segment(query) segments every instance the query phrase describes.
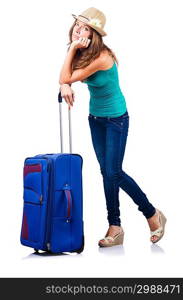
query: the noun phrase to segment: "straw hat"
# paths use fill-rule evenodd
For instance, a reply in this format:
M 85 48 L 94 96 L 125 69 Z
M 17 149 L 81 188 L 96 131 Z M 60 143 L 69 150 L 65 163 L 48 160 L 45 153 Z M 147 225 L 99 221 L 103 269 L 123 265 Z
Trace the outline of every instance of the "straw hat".
M 106 22 L 106 18 L 104 14 L 99 10 L 93 7 L 91 7 L 86 10 L 79 15 L 77 16 L 73 14 L 72 15 L 74 18 L 79 20 L 85 23 L 89 26 L 97 31 L 101 36 L 105 36 L 107 35 L 105 31 L 103 29 Z

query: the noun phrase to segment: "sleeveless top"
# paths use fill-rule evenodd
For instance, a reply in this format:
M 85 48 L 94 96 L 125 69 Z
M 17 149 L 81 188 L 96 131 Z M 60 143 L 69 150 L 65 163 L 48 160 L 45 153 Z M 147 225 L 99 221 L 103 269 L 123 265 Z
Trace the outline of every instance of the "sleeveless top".
M 92 115 L 96 116 L 105 117 L 119 117 L 127 111 L 126 102 L 123 94 L 120 88 L 119 83 L 118 72 L 116 63 L 115 61 L 113 65 L 110 69 L 104 70 L 100 70 L 94 73 L 90 76 L 81 82 L 87 83 L 90 96 L 89 111 Z

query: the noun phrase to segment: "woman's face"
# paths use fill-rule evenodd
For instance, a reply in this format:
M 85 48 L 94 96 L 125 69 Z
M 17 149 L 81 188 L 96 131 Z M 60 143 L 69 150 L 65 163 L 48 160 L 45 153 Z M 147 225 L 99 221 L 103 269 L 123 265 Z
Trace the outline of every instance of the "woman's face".
M 84 23 L 82 22 L 83 21 L 77 20 L 75 25 L 73 29 L 72 36 L 72 42 L 79 39 L 81 37 L 85 37 L 89 38 L 90 37 L 92 33 L 92 29 Z

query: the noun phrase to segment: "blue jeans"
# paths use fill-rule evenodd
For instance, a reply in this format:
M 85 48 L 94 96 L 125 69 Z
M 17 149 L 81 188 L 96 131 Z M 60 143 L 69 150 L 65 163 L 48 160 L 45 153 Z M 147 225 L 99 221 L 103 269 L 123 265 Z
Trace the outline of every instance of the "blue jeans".
M 134 203 L 138 206 L 138 210 L 141 211 L 146 218 L 149 218 L 155 214 L 155 208 L 148 200 L 145 193 L 141 190 L 137 183 L 128 175 L 122 170 L 122 164 L 124 156 L 128 132 L 129 123 L 129 119 L 128 110 L 124 114 L 119 117 L 112 118 L 110 117 L 96 117 L 90 114 L 89 114 L 88 118 L 91 134 L 93 147 L 98 161 L 100 166 L 100 170 L 103 177 L 103 183 L 105 196 L 106 200 L 106 204 L 108 215 L 107 217 L 109 225 L 121 225 L 120 214 L 119 191 L 119 187 L 123 190 L 133 199 Z

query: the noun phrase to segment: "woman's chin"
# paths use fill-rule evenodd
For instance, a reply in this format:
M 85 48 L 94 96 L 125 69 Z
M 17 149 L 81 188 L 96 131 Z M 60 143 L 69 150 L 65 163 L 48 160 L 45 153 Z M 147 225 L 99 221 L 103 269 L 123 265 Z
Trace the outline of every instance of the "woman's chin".
M 72 37 L 72 42 L 78 40 L 80 38 L 74 37 Z

